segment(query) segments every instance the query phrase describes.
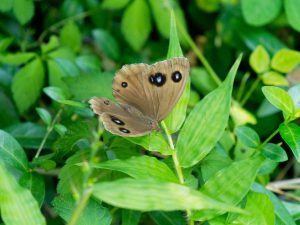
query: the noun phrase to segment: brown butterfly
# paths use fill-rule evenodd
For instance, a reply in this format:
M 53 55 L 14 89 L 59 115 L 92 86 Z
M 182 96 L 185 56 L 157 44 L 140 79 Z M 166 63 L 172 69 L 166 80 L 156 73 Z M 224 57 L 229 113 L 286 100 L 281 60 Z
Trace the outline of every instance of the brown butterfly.
M 150 133 L 154 130 L 160 131 L 159 124 L 172 110 L 182 94 L 189 74 L 189 63 L 187 59 L 183 57 L 179 57 L 158 62 L 154 64 L 150 65 L 144 63 L 125 65 L 118 71 L 113 81 L 113 94 L 118 102 L 118 104 L 104 98 L 93 97 L 89 102 L 94 112 L 99 115 L 103 122 L 105 128 L 112 133 L 121 136 L 141 136 Z

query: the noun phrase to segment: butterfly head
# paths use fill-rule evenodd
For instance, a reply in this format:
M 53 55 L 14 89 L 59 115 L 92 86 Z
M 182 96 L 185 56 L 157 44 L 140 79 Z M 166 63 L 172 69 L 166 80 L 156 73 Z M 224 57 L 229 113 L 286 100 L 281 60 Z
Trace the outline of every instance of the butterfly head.
M 159 132 L 161 131 L 161 127 L 160 129 L 158 122 L 154 120 L 150 119 L 149 119 L 148 123 L 150 127 L 151 125 L 151 130 Z

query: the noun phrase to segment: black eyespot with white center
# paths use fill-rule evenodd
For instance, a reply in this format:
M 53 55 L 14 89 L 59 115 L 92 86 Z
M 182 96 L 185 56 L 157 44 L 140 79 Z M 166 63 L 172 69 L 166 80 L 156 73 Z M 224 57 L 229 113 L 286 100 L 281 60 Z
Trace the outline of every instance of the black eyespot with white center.
M 124 89 L 125 88 L 128 86 L 128 83 L 126 82 L 122 82 L 121 85 Z
M 173 81 L 177 83 L 180 82 L 181 78 L 182 80 L 182 74 L 178 71 L 174 71 L 176 72 L 173 72 L 171 77 Z
M 152 84 L 158 86 L 156 87 L 160 87 L 164 85 L 166 81 L 166 76 L 163 74 L 159 72 L 157 73 L 149 76 L 149 82 Z
M 127 129 L 122 127 L 121 127 L 118 129 L 122 132 L 127 134 L 131 132 Z
M 121 120 L 116 117 L 112 116 L 110 116 L 112 121 L 116 124 L 119 125 L 125 125 L 125 123 Z

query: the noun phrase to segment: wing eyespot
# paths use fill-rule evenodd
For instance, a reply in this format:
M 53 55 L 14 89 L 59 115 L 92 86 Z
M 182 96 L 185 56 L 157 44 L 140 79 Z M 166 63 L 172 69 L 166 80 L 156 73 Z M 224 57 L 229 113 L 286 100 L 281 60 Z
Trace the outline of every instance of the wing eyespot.
M 176 72 L 173 72 L 171 77 L 174 82 L 176 83 L 180 82 L 182 78 L 182 74 L 178 71 L 174 71 Z
M 127 134 L 131 132 L 127 129 L 122 127 L 121 128 L 120 126 L 119 131 L 120 131 Z

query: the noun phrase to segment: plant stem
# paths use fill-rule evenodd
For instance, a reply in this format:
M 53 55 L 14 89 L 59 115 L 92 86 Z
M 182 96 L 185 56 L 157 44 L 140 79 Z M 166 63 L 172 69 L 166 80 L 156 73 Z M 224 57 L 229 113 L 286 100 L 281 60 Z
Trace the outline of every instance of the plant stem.
M 170 134 L 168 129 L 163 120 L 161 123 L 161 124 L 164 130 L 167 137 L 170 148 L 173 150 L 172 153 L 172 157 L 175 168 L 180 184 L 184 185 L 185 184 L 184 177 L 182 170 L 182 169 L 180 166 L 176 151 L 174 145 L 171 134 Z M 189 221 L 189 225 L 194 225 L 194 221 L 190 219 L 191 211 L 186 209 Z
M 244 92 L 246 84 L 250 76 L 250 73 L 248 72 L 246 72 L 241 81 L 240 86 L 238 90 L 237 96 L 236 99 L 239 103 Z
M 279 127 L 266 139 L 265 140 L 265 141 L 259 145 L 258 149 L 260 149 L 274 137 L 279 131 Z
M 248 100 L 253 93 L 257 87 L 259 83 L 261 80 L 260 76 L 258 76 L 251 86 L 249 90 L 241 101 L 240 104 L 241 107 L 243 107 L 243 106 Z
M 85 207 L 92 193 L 93 189 L 91 187 L 87 189 L 81 199 L 79 203 L 75 209 L 75 210 L 72 214 L 72 216 L 70 220 L 67 225 L 74 225 L 76 224 L 78 219 L 81 214 L 82 211 Z
M 63 106 L 62 106 L 57 113 L 54 118 L 50 125 L 48 125 L 46 133 L 41 143 L 35 156 L 34 157 L 34 158 L 38 158 L 48 138 L 48 137 L 52 131 L 63 110 Z

